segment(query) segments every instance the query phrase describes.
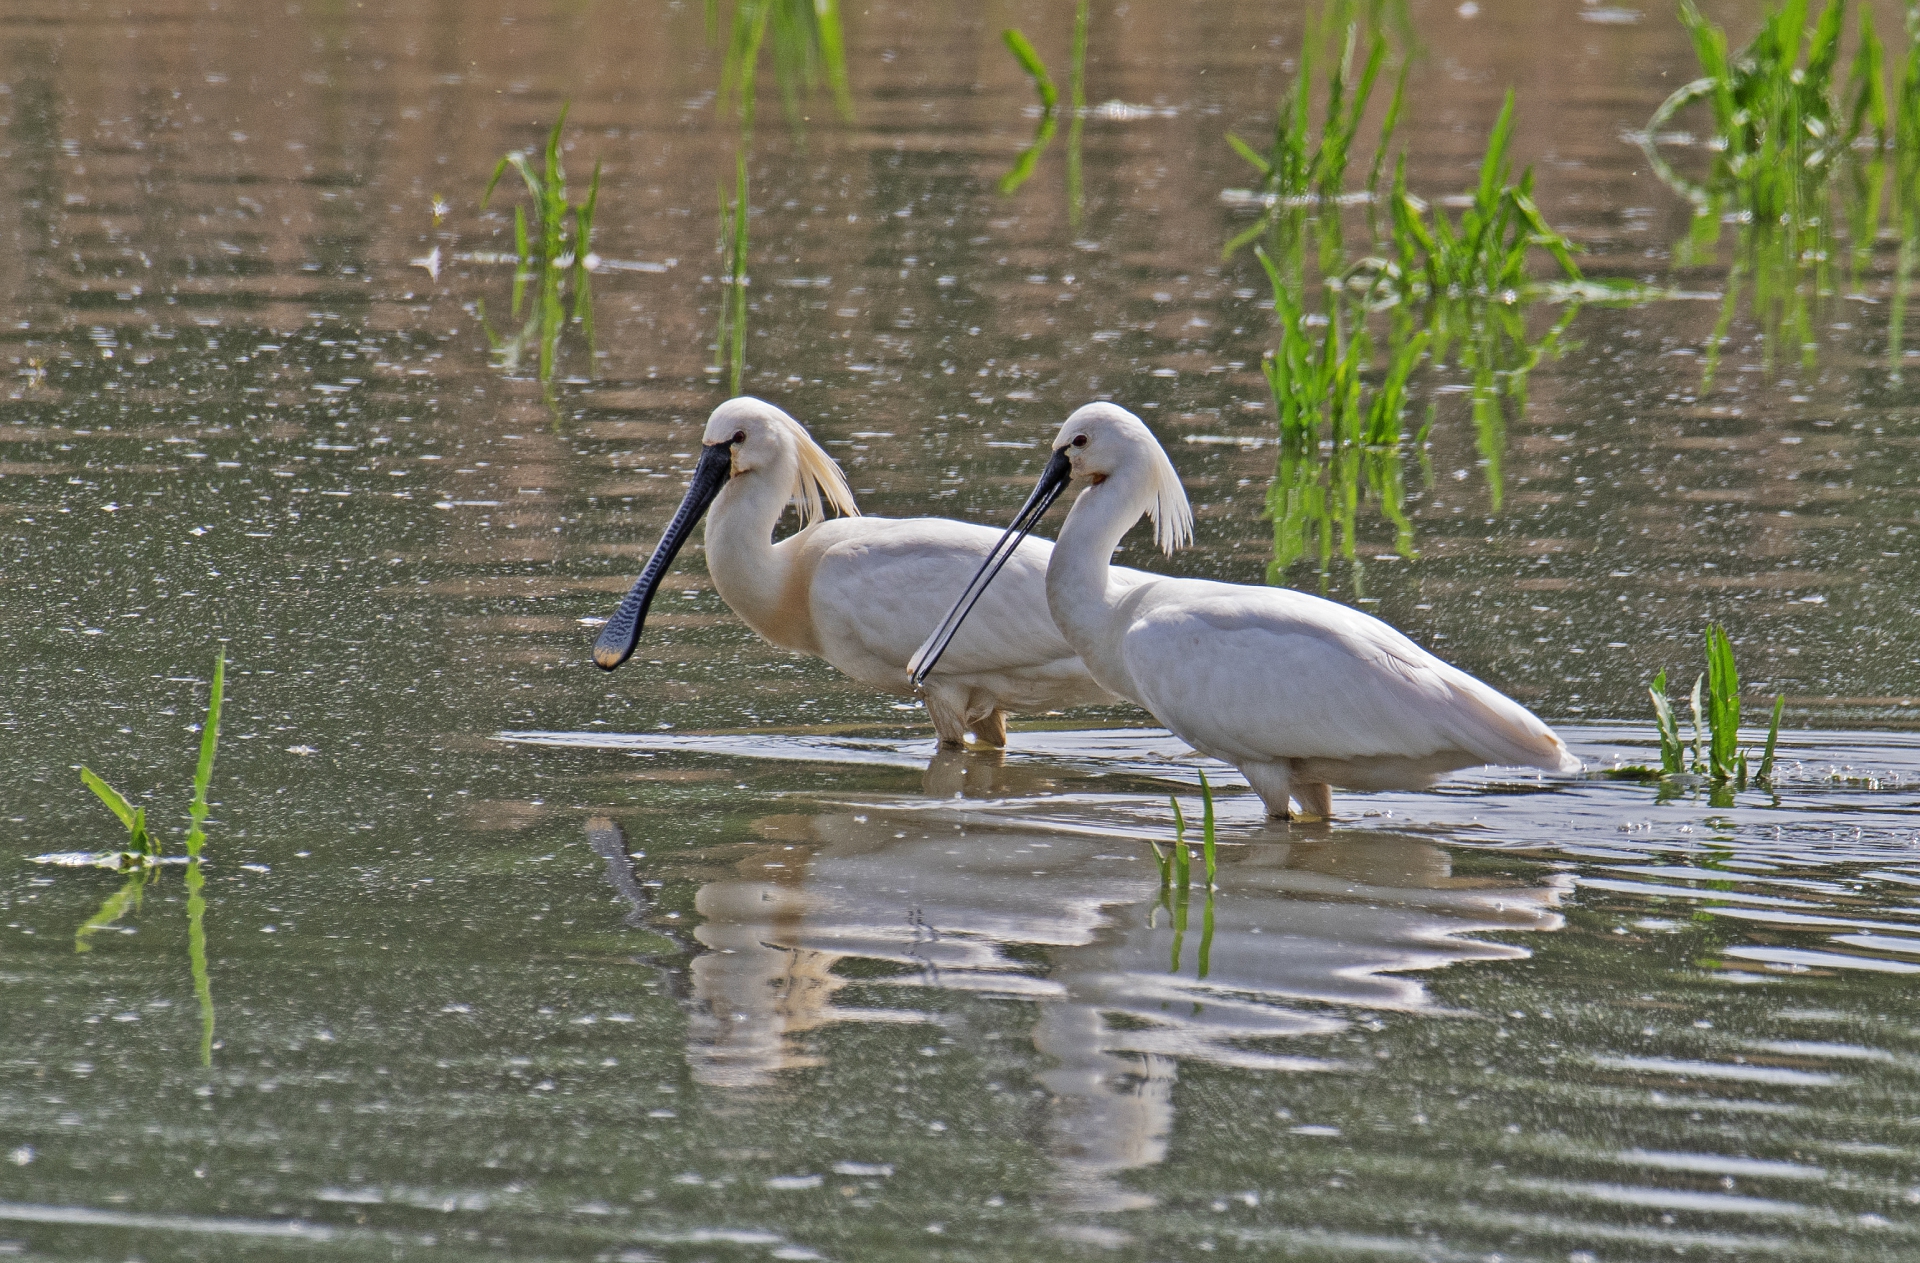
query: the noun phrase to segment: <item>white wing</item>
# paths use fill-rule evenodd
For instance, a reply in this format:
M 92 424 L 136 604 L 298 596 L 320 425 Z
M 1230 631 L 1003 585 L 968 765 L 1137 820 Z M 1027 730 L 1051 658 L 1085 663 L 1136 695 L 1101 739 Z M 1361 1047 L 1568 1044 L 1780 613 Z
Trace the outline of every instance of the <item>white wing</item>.
M 811 607 L 815 628 L 831 660 L 835 648 L 855 648 L 903 672 L 910 658 L 966 586 L 1002 532 L 993 528 L 934 518 L 898 520 L 859 517 L 822 525 L 838 528 L 819 555 L 811 583 Z M 1046 601 L 1045 578 L 1051 543 L 1029 537 L 989 587 L 940 663 L 940 673 L 957 675 L 1038 668 L 1078 657 L 1053 624 Z
M 1541 766 L 1562 771 L 1574 763 L 1552 731 L 1519 704 L 1423 650 L 1389 625 L 1357 611 L 1304 593 L 1188 580 L 1151 582 L 1137 597 L 1136 615 L 1126 629 L 1120 652 L 1142 703 L 1185 739 L 1223 757 L 1249 760 L 1411 758 L 1462 750 L 1490 763 Z

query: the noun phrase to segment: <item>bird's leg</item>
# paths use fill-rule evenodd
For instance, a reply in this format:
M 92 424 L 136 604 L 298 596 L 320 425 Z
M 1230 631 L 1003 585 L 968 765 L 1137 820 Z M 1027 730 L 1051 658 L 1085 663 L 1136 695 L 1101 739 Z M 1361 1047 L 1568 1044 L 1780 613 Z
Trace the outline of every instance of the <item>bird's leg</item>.
M 984 745 L 998 749 L 1006 747 L 1006 717 L 1004 711 L 996 708 L 971 721 L 971 729 L 977 741 Z
M 934 725 L 941 746 L 964 747 L 968 725 L 966 719 L 966 694 L 952 685 L 930 680 L 924 687 L 926 707 Z
M 1291 808 L 1292 786 L 1291 766 L 1285 762 L 1249 762 L 1240 765 L 1240 769 L 1265 806 L 1269 817 L 1282 820 L 1291 820 L 1296 818 Z
M 1295 787 L 1294 794 L 1308 819 L 1331 820 L 1333 814 L 1330 784 L 1322 782 L 1302 782 Z

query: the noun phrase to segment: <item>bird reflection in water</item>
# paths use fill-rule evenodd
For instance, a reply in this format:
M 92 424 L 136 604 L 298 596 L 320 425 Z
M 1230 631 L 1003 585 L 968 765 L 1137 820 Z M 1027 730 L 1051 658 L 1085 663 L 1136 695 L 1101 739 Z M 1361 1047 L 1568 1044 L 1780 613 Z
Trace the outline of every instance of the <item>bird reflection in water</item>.
M 1435 1007 L 1417 973 L 1461 962 L 1525 958 L 1525 948 L 1471 938 L 1472 933 L 1557 930 L 1560 888 L 1500 886 L 1453 878 L 1448 851 L 1416 837 L 1348 830 L 1306 841 L 1276 828 L 1223 848 L 1206 941 L 1178 955 L 1169 951 L 1175 931 L 1151 856 L 1130 820 L 1103 834 L 1055 829 L 1030 820 L 988 821 L 952 802 L 764 817 L 753 826 L 762 842 L 698 893 L 688 1052 L 694 1079 L 712 1088 L 742 1092 L 774 1086 L 781 1072 L 820 1063 L 804 1046 L 806 1033 L 836 1023 L 936 1023 L 907 989 L 935 987 L 1032 1001 L 1034 1047 L 1051 1063 L 1040 1079 L 1051 1095 L 1048 1146 L 1058 1174 L 1053 1201 L 1062 1211 L 1107 1212 L 1152 1204 L 1115 1177 L 1163 1161 L 1174 1124 L 1173 1088 L 1184 1060 L 1270 1073 L 1344 1072 L 1360 1068 L 1335 1059 L 1284 1052 L 1286 1039 L 1336 1034 L 1350 1025 L 1338 1010 L 1430 1011 Z M 1044 773 L 994 758 L 952 752 L 928 768 L 928 788 L 936 798 L 1029 789 L 1019 782 Z M 900 987 L 900 1004 L 839 1004 L 839 990 L 858 981 L 863 1002 L 888 985 Z M 834 971 L 843 960 L 891 964 L 898 972 L 855 979 Z

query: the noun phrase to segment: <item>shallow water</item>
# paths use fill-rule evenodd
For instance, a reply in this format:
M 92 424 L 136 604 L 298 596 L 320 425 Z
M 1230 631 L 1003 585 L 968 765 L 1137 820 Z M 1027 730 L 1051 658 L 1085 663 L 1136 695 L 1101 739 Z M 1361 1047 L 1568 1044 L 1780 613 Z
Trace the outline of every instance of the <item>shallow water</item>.
M 1407 474 L 1417 557 L 1395 557 L 1393 524 L 1363 509 L 1358 565 L 1295 565 L 1287 581 L 1357 602 L 1552 718 L 1590 768 L 1648 759 L 1650 673 L 1693 670 L 1705 620 L 1728 623 L 1757 712 L 1776 690 L 1790 699 L 1777 792 L 1474 772 L 1425 794 L 1343 795 L 1333 826 L 1273 827 L 1223 768 L 1219 890 L 1162 891 L 1149 843 L 1171 838 L 1170 791 L 1196 809 L 1199 761 L 1128 707 L 1027 720 L 1004 755 L 936 753 L 921 713 L 759 642 L 718 602 L 689 546 L 629 667 L 600 675 L 586 649 L 677 502 L 705 414 L 719 399 L 714 187 L 734 166 L 699 6 L 14 7 L 0 17 L 0 557 L 0 744 L 11 855 L 0 881 L 0 1251 L 35 1257 L 989 1258 L 1100 1257 L 1905 1258 L 1920 1250 L 1920 746 L 1913 737 L 1913 391 L 1885 371 L 1893 243 L 1822 313 L 1812 373 L 1738 322 L 1714 394 L 1698 390 L 1712 301 L 1581 311 L 1568 353 L 1539 367 L 1494 471 L 1442 375 L 1429 471 Z M 996 37 L 1017 23 L 1061 72 L 1070 8 L 848 10 L 854 123 L 816 101 L 796 134 L 768 84 L 755 140 L 748 389 L 788 406 L 845 465 L 868 512 L 1005 520 L 1068 407 L 1110 393 L 1157 428 L 1195 495 L 1200 546 L 1167 562 L 1131 536 L 1128 563 L 1259 583 L 1271 552 L 1272 411 L 1256 365 L 1273 336 L 1257 263 L 1219 253 L 1248 217 L 1219 196 L 1248 180 L 1221 133 L 1262 134 L 1300 34 L 1296 10 L 1096 6 L 1088 71 L 1087 119 L 1085 219 L 1069 223 L 1061 141 L 1012 199 L 992 187 L 1032 130 L 1032 89 Z M 1623 138 L 1694 65 L 1664 13 L 1572 4 L 1493 14 L 1415 3 L 1411 179 L 1434 199 L 1464 186 L 1509 82 L 1547 216 L 1589 247 L 1588 271 L 1717 293 L 1723 274 L 1666 265 L 1688 213 Z M 509 216 L 476 203 L 500 152 L 537 144 L 567 98 L 575 186 L 603 159 L 592 343 L 568 329 L 550 388 L 487 349 L 511 300 Z M 203 1069 L 186 878 L 169 866 L 111 923 L 79 933 L 126 879 L 29 858 L 105 849 L 118 839 L 74 770 L 84 762 L 151 810 L 177 853 L 214 644 L 231 656 L 203 898 L 212 1064 Z

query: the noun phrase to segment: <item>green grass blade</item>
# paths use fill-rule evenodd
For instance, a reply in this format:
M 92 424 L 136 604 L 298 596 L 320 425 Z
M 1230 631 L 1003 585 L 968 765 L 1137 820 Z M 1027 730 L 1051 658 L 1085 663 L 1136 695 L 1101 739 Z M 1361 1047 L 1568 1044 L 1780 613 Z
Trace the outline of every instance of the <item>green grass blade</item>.
M 503 175 L 510 165 L 510 155 L 502 157 L 496 165 L 486 186 L 479 206 L 482 211 L 486 210 L 492 194 Z
M 1370 199 L 1376 194 L 1380 178 L 1393 136 L 1397 128 L 1403 108 L 1404 94 L 1411 59 L 1403 61 L 1382 127 L 1381 133 L 1366 187 Z
M 136 823 L 135 809 L 126 799 L 95 773 L 83 766 L 80 771 L 83 783 L 113 812 L 130 834 L 134 831 Z
M 815 20 L 814 29 L 836 107 L 844 121 L 851 122 L 856 118 L 847 67 L 843 29 L 840 14 L 839 0 L 813 0 Z
M 1273 169 L 1272 164 L 1243 140 L 1233 133 L 1229 132 L 1225 135 L 1229 145 L 1245 160 L 1256 169 L 1263 178 L 1270 176 Z
M 1489 213 L 1496 203 L 1500 189 L 1504 185 L 1507 169 L 1507 153 L 1514 124 L 1514 93 L 1510 87 L 1505 96 L 1502 109 L 1490 136 L 1481 169 L 1476 205 L 1483 214 Z
M 1032 79 L 1041 98 L 1042 114 L 1033 140 L 1018 156 L 1010 169 L 999 182 L 999 191 L 1004 195 L 1011 195 L 1029 179 L 1057 128 L 1058 90 L 1037 53 L 1023 34 L 1018 29 L 1008 28 L 1002 32 L 1003 41 Z
M 1027 38 L 1017 28 L 1008 28 L 1002 31 L 1003 41 L 1026 72 L 1033 80 L 1040 96 L 1043 112 L 1052 113 L 1058 102 L 1058 90 L 1043 62 Z
M 1661 748 L 1662 771 L 1670 776 L 1684 772 L 1684 747 L 1678 730 L 1677 721 L 1667 693 L 1667 677 L 1664 669 L 1657 674 L 1649 688 L 1649 693 L 1654 707 Z
M 1708 722 L 1710 737 L 1709 771 L 1715 780 L 1729 780 L 1735 772 L 1740 713 L 1739 678 L 1730 639 L 1720 624 L 1709 624 L 1705 636 L 1708 667 Z
M 1215 883 L 1216 869 L 1215 838 L 1215 811 L 1209 783 L 1202 769 L 1200 776 L 1203 802 L 1202 849 L 1207 887 L 1211 891 Z M 1209 898 L 1209 910 L 1211 907 L 1211 898 Z
M 203 825 L 209 813 L 207 798 L 215 761 L 223 702 L 225 654 L 223 645 L 217 652 L 207 714 L 203 727 L 200 753 L 194 779 L 194 793 L 190 811 L 190 827 L 186 842 L 189 859 L 197 857 L 204 842 Z
M 1759 783 L 1771 785 L 1773 776 L 1778 735 L 1784 708 L 1784 694 L 1777 694 L 1775 700 L 1767 737 L 1758 773 L 1756 779 Z
M 1197 978 L 1204 980 L 1210 972 L 1210 953 L 1215 927 L 1215 904 L 1213 891 L 1210 885 L 1203 909 L 1202 934 L 1197 955 Z
M 542 192 L 547 221 L 557 220 L 559 211 L 564 210 L 566 201 L 565 178 L 560 145 L 563 130 L 571 102 L 564 103 L 544 147 L 544 178 Z

